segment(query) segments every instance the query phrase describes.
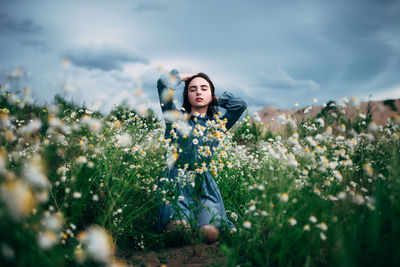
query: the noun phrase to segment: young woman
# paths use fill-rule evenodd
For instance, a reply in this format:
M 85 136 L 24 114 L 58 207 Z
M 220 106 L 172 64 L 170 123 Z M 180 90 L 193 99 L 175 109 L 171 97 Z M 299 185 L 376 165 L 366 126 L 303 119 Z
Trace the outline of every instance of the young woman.
M 213 83 L 205 73 L 199 73 L 194 75 L 188 74 L 181 74 L 174 68 L 167 74 L 162 75 L 157 83 L 160 102 L 166 124 L 165 139 L 176 138 L 182 150 L 177 161 L 171 167 L 167 168 L 160 174 L 159 181 L 174 180 L 183 172 L 181 167 L 185 166 L 185 171 L 195 173 L 197 179 L 202 176 L 200 200 L 194 201 L 193 185 L 189 184 L 175 189 L 179 191 L 180 200 L 178 202 L 178 207 L 170 203 L 163 201 L 159 210 L 157 231 L 161 232 L 165 229 L 172 231 L 179 226 L 189 229 L 189 219 L 194 217 L 193 204 L 198 203 L 201 207 L 197 216 L 197 225 L 204 241 L 210 243 L 216 241 L 220 231 L 224 225 L 230 229 L 234 228 L 233 223 L 227 219 L 224 204 L 218 187 L 208 170 L 199 173 L 193 172 L 200 165 L 198 148 L 202 145 L 205 139 L 194 136 L 193 131 L 203 126 L 209 125 L 212 120 L 217 121 L 215 116 L 218 111 L 218 106 L 224 108 L 226 112 L 220 119 L 226 122 L 224 130 L 229 130 L 237 121 L 247 108 L 246 102 L 226 91 L 218 98 L 215 95 L 215 89 Z M 175 116 L 180 113 L 189 115 L 188 123 L 191 127 L 191 132 L 187 136 L 173 131 L 173 123 L 171 119 L 171 113 Z M 173 97 L 174 90 L 183 80 L 185 84 L 183 98 L 183 109 L 179 112 L 176 108 Z M 215 139 L 211 144 L 210 151 L 220 143 Z M 163 189 L 164 183 L 159 183 L 159 187 Z

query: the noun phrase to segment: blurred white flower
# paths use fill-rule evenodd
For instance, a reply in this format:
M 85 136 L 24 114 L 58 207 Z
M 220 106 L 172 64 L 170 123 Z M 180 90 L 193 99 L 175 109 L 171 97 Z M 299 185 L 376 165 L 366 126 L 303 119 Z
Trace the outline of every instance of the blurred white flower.
M 54 232 L 50 231 L 46 231 L 44 232 L 39 232 L 37 239 L 39 246 L 43 249 L 48 249 L 50 248 L 58 241 L 59 237 Z
M 6 171 L 6 166 L 8 159 L 6 150 L 2 147 L 0 147 L 0 174 L 4 174 Z
M 238 219 L 238 215 L 234 212 L 233 213 L 232 211 L 231 216 L 235 221 Z
M 0 191 L 0 198 L 5 204 L 12 218 L 17 221 L 23 218 L 28 216 L 35 206 L 36 202 L 33 194 L 29 186 L 25 183 L 19 180 L 9 180 L 1 184 Z
M 87 158 L 84 156 L 79 156 L 76 160 L 76 162 L 80 164 L 84 164 L 87 163 Z
M 52 214 L 51 216 L 48 212 L 46 215 L 45 213 L 44 224 L 45 228 L 50 231 L 56 232 L 60 230 L 62 226 L 62 222 L 63 222 L 61 215 L 57 214 Z
M 361 194 L 358 193 L 354 195 L 353 198 L 353 202 L 359 205 L 361 205 L 365 203 L 365 199 L 364 198 Z
M 322 222 L 318 224 L 317 223 L 316 227 L 322 229 L 320 230 L 326 231 L 328 228 L 325 222 Z
M 342 123 L 342 124 L 338 126 L 338 128 L 341 132 L 345 132 L 346 130 L 346 125 Z
M 320 236 L 321 240 L 325 241 L 327 239 L 326 235 L 322 232 L 320 232 Z
M 54 116 L 54 115 L 50 116 L 49 115 L 48 122 L 50 126 L 55 128 L 60 127 L 64 124 L 63 123 L 59 118 Z
M 172 101 L 174 96 L 174 91 L 176 91 L 172 88 L 168 88 L 164 90 L 163 91 L 161 95 L 161 102 L 170 102 Z
M 288 139 L 288 142 L 293 145 L 297 145 L 298 143 L 298 139 L 292 136 L 291 135 Z
M 287 119 L 285 114 L 280 114 L 277 119 L 277 122 L 282 125 L 285 125 L 287 123 Z
M 77 237 L 82 241 L 85 246 L 88 253 L 94 260 L 104 263 L 109 263 L 113 254 L 112 238 L 104 229 L 98 226 L 91 226 L 87 231 Z
M 342 191 L 340 192 L 339 192 L 337 196 L 339 200 L 340 199 L 345 199 L 346 197 L 346 193 Z
M 289 199 L 289 195 L 286 193 L 281 193 L 283 194 L 279 194 L 280 199 L 285 202 L 287 202 Z
M 262 121 L 258 113 L 256 111 L 253 115 L 253 118 L 255 122 L 261 122 Z
M 329 168 L 331 169 L 335 169 L 338 165 L 339 164 L 335 161 L 331 161 L 330 163 L 329 161 Z
M 296 167 L 299 165 L 299 164 L 294 155 L 290 153 L 289 155 L 289 159 L 288 164 L 293 166 Z
M 268 214 L 264 209 L 262 212 L 261 210 L 261 215 L 264 216 L 268 216 Z
M 373 170 L 371 166 L 371 163 L 365 163 L 363 166 L 363 170 L 364 170 L 367 176 L 372 177 L 373 175 Z
M 182 135 L 184 136 L 188 136 L 190 132 L 192 129 L 192 127 L 185 121 L 178 120 L 180 121 L 176 122 L 177 131 Z
M 252 224 L 251 223 L 250 221 L 246 221 L 243 223 L 243 227 L 244 227 L 248 229 L 250 229 Z
M 87 125 L 90 131 L 96 134 L 100 132 L 102 128 L 102 124 L 100 120 L 92 118 L 88 116 L 84 116 L 81 120 L 82 124 L 83 124 Z
M 325 123 L 323 119 L 322 118 L 318 118 L 314 121 L 319 124 L 320 124 L 321 127 L 324 127 Z
M 163 113 L 164 119 L 169 122 L 176 122 L 181 121 L 183 122 L 188 120 L 187 116 L 181 112 L 177 110 L 168 110 L 164 112 Z
M 308 136 L 307 135 L 306 139 L 311 146 L 316 147 L 317 146 L 317 142 L 312 138 L 314 137 Z
M 340 183 L 343 179 L 343 177 L 341 173 L 339 172 L 341 171 L 335 170 L 333 172 L 333 176 L 335 176 L 336 180 L 337 178 Z
M 303 112 L 305 114 L 309 113 L 311 111 L 312 107 L 313 106 L 309 106 L 305 108 Z
M 47 177 L 44 173 L 43 171 L 42 160 L 39 154 L 35 154 L 26 164 L 24 167 L 24 171 L 23 171 L 25 179 L 30 183 L 35 186 L 43 188 L 47 188 L 50 186 L 50 182 L 49 182 Z
M 168 154 L 167 158 L 166 163 L 168 167 L 168 168 L 172 168 L 177 159 L 178 159 L 179 155 L 178 153 L 168 153 Z
M 37 119 L 35 119 L 28 122 L 30 123 L 26 125 L 19 128 L 18 131 L 19 133 L 24 135 L 25 134 L 32 134 L 36 132 L 41 129 L 42 124 L 41 120 Z
M 376 132 L 378 129 L 378 127 L 376 123 L 374 122 L 370 122 L 368 126 L 368 130 L 371 132 Z
M 117 140 L 117 142 L 120 146 L 125 147 L 129 146 L 131 144 L 132 140 L 131 136 L 128 134 L 125 133 L 120 135 L 119 134 L 116 136 Z
M 39 191 L 36 191 L 34 195 L 37 202 L 39 203 L 43 203 L 47 202 L 49 198 L 49 194 L 47 190 L 47 189 L 44 188 Z

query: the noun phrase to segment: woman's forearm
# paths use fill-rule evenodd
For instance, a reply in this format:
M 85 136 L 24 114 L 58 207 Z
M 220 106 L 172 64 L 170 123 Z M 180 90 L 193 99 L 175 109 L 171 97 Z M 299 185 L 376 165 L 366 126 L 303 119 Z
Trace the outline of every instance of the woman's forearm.
M 161 75 L 157 82 L 157 86 L 158 90 L 159 98 L 162 110 L 164 112 L 167 110 L 172 110 L 176 109 L 176 107 L 173 101 L 174 97 L 174 91 L 176 87 L 177 86 L 182 82 L 181 77 L 179 73 L 175 68 L 168 73 Z

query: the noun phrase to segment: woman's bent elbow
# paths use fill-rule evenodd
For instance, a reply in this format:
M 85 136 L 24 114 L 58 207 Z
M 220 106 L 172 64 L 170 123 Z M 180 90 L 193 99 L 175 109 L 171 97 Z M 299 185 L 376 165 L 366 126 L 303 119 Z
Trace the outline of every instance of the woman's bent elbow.
M 243 101 L 242 102 L 241 107 L 243 111 L 247 109 L 247 102 Z

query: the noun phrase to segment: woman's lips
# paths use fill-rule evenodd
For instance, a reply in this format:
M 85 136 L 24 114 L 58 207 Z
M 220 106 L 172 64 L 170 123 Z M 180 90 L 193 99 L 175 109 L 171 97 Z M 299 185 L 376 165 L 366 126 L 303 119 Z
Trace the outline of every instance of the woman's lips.
M 203 101 L 203 98 L 196 98 L 196 101 L 200 102 Z

